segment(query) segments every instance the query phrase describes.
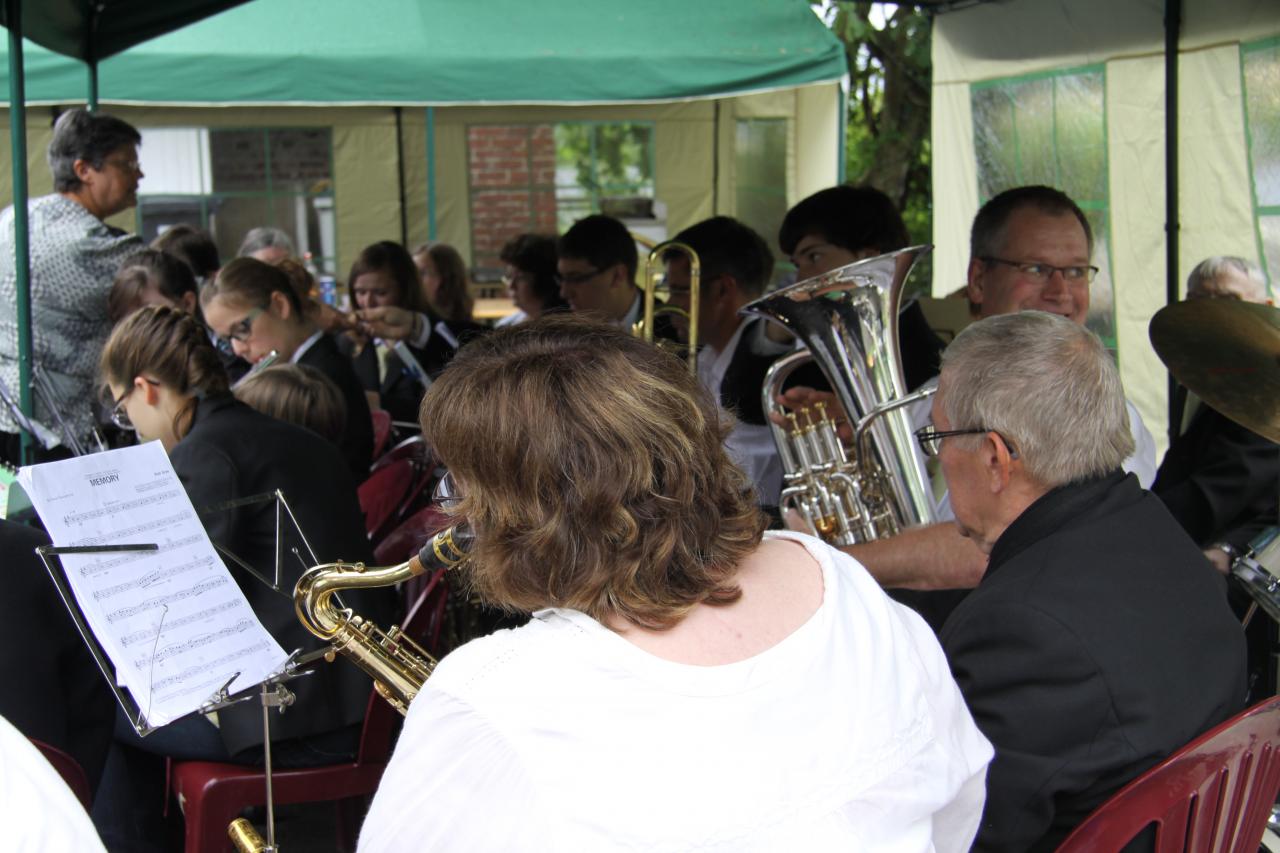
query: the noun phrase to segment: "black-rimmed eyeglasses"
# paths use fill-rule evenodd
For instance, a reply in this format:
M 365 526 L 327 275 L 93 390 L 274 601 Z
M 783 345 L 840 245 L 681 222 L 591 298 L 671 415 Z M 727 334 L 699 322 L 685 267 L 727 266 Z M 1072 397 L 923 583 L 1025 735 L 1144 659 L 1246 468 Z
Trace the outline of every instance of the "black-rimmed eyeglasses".
M 983 427 L 958 430 L 936 430 L 930 425 L 921 428 L 914 433 L 916 439 L 925 455 L 929 457 L 935 457 L 939 454 L 942 439 L 953 436 L 977 434 L 985 434 L 989 432 L 993 432 L 1000 437 L 1008 449 L 1011 458 L 1018 458 L 1018 454 L 1013 444 L 1000 433 Z
M 1091 282 L 1099 271 L 1099 267 L 1088 265 L 1058 266 L 1035 262 L 1020 262 L 989 256 L 980 258 L 984 263 L 1000 264 L 1012 267 L 1028 278 L 1036 280 L 1042 283 L 1047 283 L 1055 273 L 1060 273 L 1067 282 Z

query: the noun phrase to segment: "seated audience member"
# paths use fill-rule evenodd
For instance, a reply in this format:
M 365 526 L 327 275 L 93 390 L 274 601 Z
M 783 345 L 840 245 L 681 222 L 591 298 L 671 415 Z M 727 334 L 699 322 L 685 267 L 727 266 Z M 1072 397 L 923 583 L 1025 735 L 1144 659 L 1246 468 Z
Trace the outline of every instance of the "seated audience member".
M 425 298 L 428 314 L 435 330 L 449 341 L 454 349 L 484 329 L 473 321 L 474 299 L 469 290 L 466 266 L 459 252 L 451 246 L 443 243 L 432 243 L 419 246 L 412 254 L 412 260 L 420 275 L 420 285 Z
M 843 185 L 823 190 L 802 200 L 787 212 L 779 232 L 779 246 L 796 267 L 797 280 L 805 280 L 846 265 L 907 247 L 911 239 L 900 214 L 888 196 L 873 187 Z M 930 328 L 918 301 L 913 298 L 901 305 L 899 312 L 899 341 L 904 377 L 908 390 L 914 390 L 937 374 L 939 357 L 944 344 Z
M 205 287 L 201 295 L 207 325 L 238 355 L 254 365 L 274 350 L 279 363 L 296 363 L 314 367 L 331 379 L 342 392 L 347 411 L 347 420 L 342 446 L 342 453 L 357 484 L 367 477 L 373 449 L 372 420 L 365 394 L 348 358 L 340 352 L 333 338 L 325 333 L 308 313 L 285 272 L 275 266 L 250 258 L 237 258 L 223 268 L 214 282 Z
M 237 252 L 237 257 L 250 257 L 274 265 L 284 260 L 295 256 L 294 244 L 287 233 L 281 229 L 267 226 L 253 228 L 247 232 Z
M 730 217 L 709 218 L 681 232 L 673 239 L 692 248 L 700 258 L 700 273 L 698 378 L 726 410 L 733 412 L 737 420 L 727 440 L 726 452 L 749 475 L 762 506 L 777 507 L 782 481 L 782 465 L 761 403 L 766 371 L 781 356 L 791 351 L 792 346 L 773 341 L 765 334 L 769 320 L 739 315 L 740 308 L 762 295 L 772 275 L 774 258 L 763 238 L 747 226 Z M 690 303 L 690 259 L 687 253 L 671 249 L 663 256 L 670 293 L 670 306 L 688 311 Z
M 592 215 L 576 221 L 557 243 L 560 294 L 571 310 L 630 331 L 643 319 L 643 293 L 636 283 L 638 260 L 635 239 L 621 221 L 603 215 Z M 655 322 L 655 337 L 675 341 L 679 336 L 668 314 L 657 315 Z
M 341 454 L 328 442 L 308 430 L 265 416 L 234 398 L 203 328 L 194 318 L 166 307 L 147 307 L 126 318 L 113 333 L 102 354 L 101 373 L 116 402 L 114 418 L 138 431 L 139 439 L 160 441 L 212 540 L 268 578 L 277 571 L 277 511 L 273 501 L 229 510 L 210 509 L 234 500 L 281 490 L 318 562 L 371 558 L 353 480 L 344 469 Z M 287 713 L 273 717 L 273 761 L 279 766 L 305 766 L 335 762 L 354 753 L 369 694 L 369 680 L 354 667 L 320 665 L 312 675 L 289 683 L 298 700 Z M 201 716 L 188 717 L 143 738 L 117 730 L 117 739 L 132 749 L 187 758 L 255 763 L 261 760 L 262 719 L 259 705 L 247 703 L 218 711 L 217 727 Z M 289 594 L 305 566 L 290 555 L 294 547 L 311 562 L 307 548 L 286 525 L 281 528 L 281 588 L 286 595 L 273 590 L 231 560 L 224 561 L 264 626 L 285 649 L 314 648 L 317 641 L 300 625 Z M 348 602 L 376 622 L 391 615 L 393 590 L 368 590 Z M 144 796 L 136 789 L 122 786 L 94 815 L 111 822 L 117 805 L 123 815 Z M 110 765 L 102 788 L 113 782 Z M 245 258 L 240 263 L 265 265 Z
M 463 495 L 453 511 L 476 530 L 471 582 L 487 603 L 535 614 L 528 625 L 472 641 L 444 659 L 415 701 L 362 831 L 360 850 L 597 850 L 632 849 L 815 850 L 861 849 L 966 850 L 977 826 L 990 747 L 975 728 L 933 636 L 917 616 L 889 601 L 859 565 L 816 540 L 797 533 L 765 534 L 748 482 L 722 451 L 729 424 L 681 360 L 618 329 L 572 317 L 549 317 L 494 332 L 464 348 L 429 391 L 422 410 L 424 434 L 448 466 Z
M 523 234 L 505 243 L 499 255 L 504 264 L 503 281 L 516 308 L 515 312 L 503 318 L 495 326 L 500 327 L 538 318 L 547 312 L 565 310 L 568 306 L 560 295 L 557 277 L 556 241 L 554 237 L 535 234 Z
M 34 738 L 68 753 L 84 770 L 92 790 L 98 786 L 111 740 L 117 704 L 106 680 L 96 664 L 35 548 L 51 543 L 44 532 L 0 518 L 0 550 L 5 556 L 5 595 L 11 605 L 0 627 L 0 714 L 28 737 Z
M 115 277 L 108 299 L 108 313 L 113 325 L 119 323 L 125 316 L 147 305 L 167 305 L 198 316 L 199 301 L 196 280 L 189 267 L 176 257 L 155 249 L 146 249 L 125 259 Z
M 944 352 L 938 392 L 932 403 L 932 426 L 917 433 L 923 448 L 937 456 L 951 493 L 956 528 L 990 558 L 980 585 L 951 613 L 939 637 L 974 720 L 997 749 L 987 777 L 987 803 L 975 851 L 1050 850 L 1114 791 L 1198 735 L 1241 709 L 1245 692 L 1243 635 L 1226 602 L 1224 584 L 1160 502 L 1120 467 L 1133 448 L 1117 367 L 1097 337 L 1069 318 L 1031 311 L 987 318 L 965 329 Z
M 213 279 L 221 266 L 221 262 L 217 246 L 212 237 L 207 231 L 185 224 L 180 224 L 170 227 L 152 241 L 151 248 L 170 254 L 187 264 L 195 277 L 198 285 Z
M 234 389 L 234 395 L 238 400 L 263 413 L 282 421 L 304 427 L 327 439 L 336 447 L 340 447 L 346 423 L 346 408 L 341 392 L 331 380 L 315 368 L 296 364 L 281 364 L 271 366 L 247 378 Z
M 419 324 L 428 324 L 432 313 L 411 257 L 401 245 L 390 241 L 382 241 L 365 248 L 353 263 L 348 279 L 352 304 L 360 311 L 390 308 L 398 308 L 419 318 Z M 394 342 L 373 337 L 358 340 L 351 354 L 356 373 L 362 385 L 395 420 L 415 422 L 425 386 L 393 349 Z M 456 351 L 456 338 L 442 332 L 439 323 L 429 329 L 425 347 L 420 348 L 408 343 L 410 353 L 431 379 L 436 377 Z
M 1184 400 L 1181 430 L 1167 452 L 1151 488 L 1219 570 L 1226 573 L 1234 556 L 1243 551 L 1257 534 L 1277 523 L 1277 507 L 1280 496 L 1280 451 L 1275 443 L 1234 422 L 1203 403 L 1179 385 L 1178 394 Z M 1187 300 L 1222 298 L 1266 304 L 1266 286 L 1260 270 L 1250 262 L 1236 257 L 1212 257 L 1195 266 L 1187 281 Z

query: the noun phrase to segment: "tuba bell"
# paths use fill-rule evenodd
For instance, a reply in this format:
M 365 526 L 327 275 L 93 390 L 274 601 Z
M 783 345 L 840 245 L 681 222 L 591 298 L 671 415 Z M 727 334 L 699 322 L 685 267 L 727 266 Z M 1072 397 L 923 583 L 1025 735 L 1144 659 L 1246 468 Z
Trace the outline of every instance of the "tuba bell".
M 779 508 L 796 510 L 815 534 L 834 545 L 850 545 L 894 535 L 905 528 L 935 520 L 929 478 L 917 450 L 906 406 L 932 395 L 933 388 L 906 394 L 898 340 L 898 315 L 903 287 L 916 261 L 932 247 L 918 246 L 855 262 L 766 295 L 742 308 L 742 313 L 779 321 L 809 348 L 781 358 L 768 370 L 762 392 L 764 412 L 777 414 L 789 424 L 786 428 L 769 419 L 785 474 Z M 815 360 L 854 426 L 854 445 L 847 449 L 837 435 L 834 417 L 822 405 L 788 414 L 775 401 L 788 377 L 799 367 Z

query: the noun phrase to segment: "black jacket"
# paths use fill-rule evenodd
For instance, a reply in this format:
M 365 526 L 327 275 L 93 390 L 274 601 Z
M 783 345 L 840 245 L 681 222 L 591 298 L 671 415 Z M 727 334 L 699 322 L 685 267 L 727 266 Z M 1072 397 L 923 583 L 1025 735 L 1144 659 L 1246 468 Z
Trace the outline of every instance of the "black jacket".
M 199 400 L 192 428 L 170 452 L 171 462 L 215 545 L 224 547 L 268 577 L 275 572 L 276 510 L 273 502 L 225 511 L 206 511 L 228 501 L 281 489 L 318 561 L 369 561 L 372 557 L 353 483 L 340 454 L 328 441 L 303 428 L 270 418 L 226 395 Z M 362 721 L 371 685 L 370 679 L 346 660 L 317 664 L 315 673 L 288 683 L 298 700 L 286 713 L 272 718 L 273 732 L 281 739 L 298 738 L 336 730 Z M 305 630 L 295 614 L 291 594 L 297 579 L 312 562 L 287 523 L 282 526 L 282 593 L 276 593 L 231 560 L 223 558 L 262 623 L 286 651 L 317 648 L 320 642 Z M 219 712 L 220 733 L 231 754 L 261 744 L 261 709 L 251 702 Z M 386 627 L 395 599 L 391 588 L 344 596 L 356 612 Z
M 372 418 L 364 389 L 353 368 L 351 362 L 339 349 L 333 338 L 325 333 L 299 358 L 297 363 L 315 368 L 332 380 L 340 390 L 347 409 L 347 422 L 340 448 L 341 452 L 356 483 L 361 483 L 367 478 L 372 460 L 373 444 Z
M 1115 790 L 1201 733 L 1242 709 L 1245 693 L 1244 635 L 1226 603 L 1223 581 L 1156 498 L 1139 487 L 1135 478 L 1117 471 L 1107 477 L 1055 489 L 1035 502 L 1005 530 L 993 547 L 984 579 L 947 620 L 940 637 L 955 677 L 977 724 L 997 751 L 988 772 L 986 807 L 974 849 L 984 851 L 1049 850 Z
M 1262 530 L 1277 523 L 1278 503 L 1280 499 L 1280 446 L 1238 424 L 1206 405 L 1201 405 L 1184 433 L 1172 443 L 1159 468 L 1152 489 L 1191 537 L 1203 548 L 1224 541 L 1242 550 Z

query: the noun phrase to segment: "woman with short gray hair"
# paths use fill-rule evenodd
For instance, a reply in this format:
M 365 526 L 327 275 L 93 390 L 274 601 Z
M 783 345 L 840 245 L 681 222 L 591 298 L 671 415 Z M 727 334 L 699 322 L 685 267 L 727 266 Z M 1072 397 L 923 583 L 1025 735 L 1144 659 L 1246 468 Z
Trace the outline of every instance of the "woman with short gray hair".
M 138 162 L 139 132 L 127 122 L 111 116 L 74 109 L 59 116 L 47 152 L 55 193 L 28 201 L 30 245 L 30 285 L 34 360 L 65 410 L 59 413 L 67 424 L 71 439 L 85 442 L 94 425 L 93 413 L 85 401 L 93 399 L 97 359 L 111 329 L 107 303 L 112 281 L 122 260 L 145 247 L 140 239 L 103 221 L 136 205 L 138 186 L 143 174 Z M 17 290 L 13 207 L 0 212 L 0 378 L 15 396 L 19 393 Z M 0 457 L 19 463 L 19 429 L 7 410 L 0 408 Z M 52 425 L 57 421 L 38 395 L 34 413 L 37 420 Z

